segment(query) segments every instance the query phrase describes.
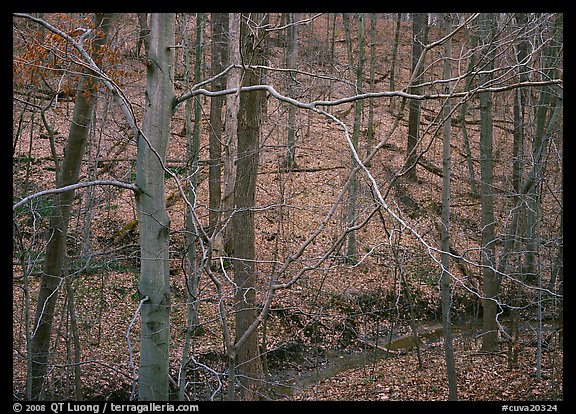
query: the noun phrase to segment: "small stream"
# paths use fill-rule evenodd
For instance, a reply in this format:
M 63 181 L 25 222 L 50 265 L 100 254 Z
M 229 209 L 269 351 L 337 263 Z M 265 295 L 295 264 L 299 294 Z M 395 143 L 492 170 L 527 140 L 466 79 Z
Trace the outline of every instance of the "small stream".
M 349 370 L 365 367 L 369 369 L 370 365 L 379 361 L 387 356 L 392 357 L 398 352 L 415 348 L 415 339 L 413 334 L 392 337 L 391 341 L 386 338 L 380 337 L 375 340 L 368 338 L 361 341 L 364 345 L 362 350 L 354 352 L 342 350 L 330 350 L 315 358 L 315 365 L 306 369 L 299 366 L 283 370 L 272 376 L 271 381 L 274 385 L 270 389 L 275 398 L 288 398 L 299 393 L 305 388 Z M 442 338 L 442 327 L 438 324 L 420 326 L 417 331 L 421 347 L 427 347 L 430 343 Z
M 348 370 L 365 367 L 368 373 L 371 365 L 388 356 L 393 357 L 397 354 L 415 348 L 416 341 L 414 334 L 394 335 L 391 340 L 384 335 L 375 338 L 357 338 L 360 343 L 357 351 L 335 350 L 328 350 L 315 355 L 315 351 L 305 350 L 299 352 L 296 359 L 288 363 L 291 367 L 287 369 L 282 369 L 270 378 L 272 384 L 271 391 L 274 399 L 289 398 L 299 393 L 304 389 Z M 420 324 L 415 330 L 419 339 L 420 349 L 426 349 L 434 345 L 440 345 L 443 337 L 443 330 L 441 324 L 434 322 Z M 454 338 L 462 336 L 472 339 L 481 331 L 481 321 L 468 321 L 468 322 L 452 326 Z M 524 320 L 519 327 L 520 331 L 534 333 L 534 321 Z M 543 328 L 548 335 L 553 331 L 553 320 L 545 320 Z
M 322 359 L 328 358 L 328 362 L 320 362 L 317 367 L 304 371 L 300 371 L 295 368 L 283 371 L 279 374 L 274 375 L 272 380 L 274 384 L 271 388 L 272 393 L 277 398 L 283 398 L 292 396 L 297 394 L 305 388 L 349 370 L 363 367 L 376 362 L 385 357 L 387 352 L 377 349 L 367 349 L 361 352 L 349 353 L 342 351 L 328 351 Z

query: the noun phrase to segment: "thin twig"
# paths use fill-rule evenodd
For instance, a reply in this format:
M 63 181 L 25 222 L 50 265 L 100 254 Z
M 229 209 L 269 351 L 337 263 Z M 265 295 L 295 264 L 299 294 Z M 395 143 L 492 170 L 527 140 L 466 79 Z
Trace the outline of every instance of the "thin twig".
M 136 387 L 137 379 L 136 370 L 134 365 L 133 358 L 132 348 L 130 340 L 130 332 L 134 324 L 142 306 L 148 299 L 149 301 L 149 296 L 145 295 L 140 301 L 136 311 L 133 318 L 128 327 L 126 334 L 126 338 L 128 346 L 129 358 L 130 368 L 131 366 L 133 374 L 132 379 L 132 389 L 130 397 L 130 401 L 132 401 L 134 397 L 135 387 Z

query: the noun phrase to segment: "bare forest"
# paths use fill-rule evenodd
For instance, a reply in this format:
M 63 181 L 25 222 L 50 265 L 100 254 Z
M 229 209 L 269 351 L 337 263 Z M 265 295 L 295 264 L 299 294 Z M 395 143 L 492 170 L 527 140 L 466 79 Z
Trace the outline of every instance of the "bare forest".
M 13 64 L 12 391 L 14 400 L 163 401 L 300 400 L 440 401 L 563 401 L 563 13 L 13 13 Z

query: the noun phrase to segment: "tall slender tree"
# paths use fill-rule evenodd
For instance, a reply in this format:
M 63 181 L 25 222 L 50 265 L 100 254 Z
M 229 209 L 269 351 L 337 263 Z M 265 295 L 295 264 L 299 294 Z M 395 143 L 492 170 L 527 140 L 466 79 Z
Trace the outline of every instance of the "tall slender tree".
M 147 83 L 145 95 L 145 112 L 142 131 L 137 142 L 136 184 L 139 189 L 136 198 L 139 226 L 141 258 L 139 288 L 140 295 L 144 301 L 141 310 L 141 329 L 139 387 L 139 400 L 169 400 L 170 289 L 169 274 L 169 220 L 166 208 L 164 190 L 164 167 L 169 140 L 174 96 L 173 77 L 174 71 L 175 13 L 153 13 L 150 18 L 150 39 L 147 63 Z
M 149 36 L 150 30 L 148 26 L 148 13 L 137 13 L 138 23 L 138 28 L 139 32 L 136 47 L 136 56 L 140 59 L 142 46 L 144 46 L 144 57 L 148 53 L 149 43 Z
M 391 91 L 395 90 L 395 74 L 397 58 L 397 54 L 399 42 L 399 37 L 401 26 L 401 13 L 397 13 L 395 30 L 391 61 L 390 70 L 389 87 Z M 395 101 L 394 97 L 390 97 L 390 112 L 393 113 Z
M 353 94 L 360 94 L 363 87 L 364 46 L 364 14 L 358 13 L 358 59 L 355 71 L 355 82 L 353 90 Z M 358 184 L 356 175 L 354 171 L 356 163 L 352 156 L 352 175 L 348 198 L 347 221 L 348 227 L 353 227 L 356 219 L 357 190 Z M 352 138 L 352 142 L 356 151 L 358 150 L 362 109 L 362 101 L 358 100 L 354 102 L 354 124 Z M 347 42 L 347 47 L 349 63 L 351 70 L 354 68 L 353 49 L 349 19 L 347 14 L 343 14 L 343 18 Z M 352 262 L 356 259 L 357 253 L 356 232 L 353 230 L 348 233 L 346 258 Z
M 480 138 L 481 200 L 482 241 L 481 258 L 483 281 L 483 329 L 482 350 L 487 351 L 492 351 L 496 348 L 497 330 L 497 322 L 496 324 L 498 286 L 497 275 L 495 271 L 495 230 L 493 176 L 493 117 L 491 92 L 480 92 L 480 119 L 481 123 Z M 484 55 L 486 60 L 480 79 L 480 85 L 488 85 L 492 77 L 491 68 L 493 68 L 494 50 L 491 44 L 494 33 L 495 19 L 493 14 L 483 12 L 480 23 L 480 40 L 484 47 Z
M 377 17 L 376 13 L 370 13 L 370 26 L 369 30 L 370 36 L 370 44 L 369 49 L 370 53 L 369 66 L 369 86 L 370 92 L 375 92 L 375 76 L 376 54 L 377 32 Z M 376 126 L 374 122 L 374 99 L 370 98 L 369 101 L 368 113 L 367 132 L 366 153 L 367 157 L 372 151 L 374 138 L 376 130 Z M 367 166 L 371 166 L 369 162 Z
M 297 108 L 293 105 L 289 105 L 288 114 L 287 154 L 286 155 L 285 168 L 290 169 L 296 167 L 295 155 L 296 149 L 296 114 Z M 296 13 L 287 13 L 289 27 L 287 28 L 288 32 L 287 67 L 291 69 L 296 69 L 298 54 L 298 27 L 296 23 Z M 295 88 L 297 84 L 296 75 L 296 71 L 287 73 L 288 92 L 288 96 L 295 98 Z
M 196 196 L 199 172 L 200 126 L 201 106 L 199 97 L 194 97 L 192 102 L 189 98 L 185 104 L 185 130 L 188 161 L 187 197 L 189 201 L 187 205 L 186 224 L 186 250 L 188 269 L 186 288 L 187 298 L 187 326 L 184 345 L 182 351 L 182 357 L 179 382 L 179 400 L 184 400 L 186 382 L 188 355 L 191 341 L 193 336 L 201 332 L 197 300 L 201 269 L 197 264 L 198 233 L 193 215 L 196 204 Z M 196 28 L 194 78 L 196 83 L 200 82 L 201 73 L 202 53 L 202 34 L 203 14 L 197 12 L 196 19 Z M 182 23 L 182 36 L 184 40 L 184 80 L 186 87 L 190 89 L 190 55 L 189 34 L 187 28 L 188 22 L 185 14 Z M 192 106 L 194 110 L 194 123 L 192 126 Z
M 549 142 L 545 138 L 545 132 L 552 115 L 556 97 L 553 86 L 541 86 L 539 99 L 535 112 L 535 129 L 532 141 L 532 160 L 533 166 L 531 170 L 533 175 L 530 179 L 536 184 L 531 187 L 528 197 L 528 207 L 526 211 L 526 243 L 523 272 L 527 280 L 535 283 L 537 279 L 536 250 L 536 240 L 539 236 L 537 230 L 540 198 L 539 189 L 543 156 L 546 150 L 545 143 Z M 561 56 L 562 48 L 563 16 L 560 12 L 553 23 L 551 40 L 548 46 L 543 49 L 544 54 L 542 58 L 543 66 L 542 74 L 544 79 L 552 79 L 556 77 L 556 67 Z
M 449 99 L 444 103 L 443 112 L 444 119 L 443 144 L 443 164 L 442 187 L 442 207 L 441 246 L 442 254 L 441 261 L 442 267 L 441 290 L 442 313 L 444 340 L 444 347 L 445 359 L 448 377 L 449 395 L 449 400 L 457 400 L 457 387 L 451 322 L 450 317 L 451 303 L 450 280 L 449 266 L 450 260 L 449 254 L 450 244 L 450 186 L 451 150 L 450 146 L 451 136 L 451 107 Z M 445 44 L 444 73 L 444 79 L 451 79 L 451 67 L 452 39 L 448 38 Z M 444 17 L 444 31 L 447 36 L 452 30 L 452 16 L 447 12 Z M 450 81 L 445 84 L 445 93 L 449 94 L 451 91 Z
M 226 103 L 224 137 L 222 141 L 223 154 L 222 152 L 223 179 L 221 209 L 221 222 L 226 224 L 232 212 L 234 200 L 234 192 L 236 173 L 238 109 L 240 93 L 226 95 Z M 240 48 L 240 13 L 230 13 L 228 16 L 228 58 L 230 64 L 238 65 L 242 65 L 242 58 Z M 226 89 L 241 88 L 241 74 L 239 69 L 233 69 L 227 74 L 226 81 Z M 232 239 L 230 227 L 223 228 L 223 236 L 225 249 L 228 254 L 232 254 Z
M 514 117 L 514 128 L 512 181 L 514 192 L 518 195 L 522 179 L 523 163 L 524 133 L 524 124 L 527 95 L 525 88 L 518 88 L 514 93 L 514 107 L 513 111 Z M 518 82 L 528 81 L 528 74 L 526 70 L 529 42 L 527 38 L 521 38 L 517 46 L 518 76 Z M 515 16 L 518 25 L 524 26 L 528 24 L 528 18 L 527 13 L 516 13 Z
M 464 101 L 461 106 L 461 120 L 462 140 L 467 163 L 470 187 L 470 193 L 475 196 L 479 195 L 478 193 L 475 174 L 474 165 L 468 132 L 466 119 L 468 108 L 467 101 Z M 476 54 L 472 53 L 469 59 L 467 71 L 469 73 L 473 72 L 476 62 Z M 470 42 L 470 48 L 474 49 L 478 41 L 478 36 L 472 32 Z M 468 76 L 465 83 L 465 89 L 469 91 L 471 90 L 474 77 L 472 76 Z
M 223 136 L 222 109 L 225 97 L 219 96 L 210 97 L 209 156 L 209 229 L 208 234 L 212 235 L 214 231 L 218 231 L 217 226 L 220 217 L 220 213 L 222 193 L 222 142 Z M 227 45 L 228 21 L 228 14 L 224 13 L 211 13 L 211 38 L 210 42 L 211 58 L 211 67 L 212 77 L 221 73 L 228 61 Z M 226 78 L 221 76 L 214 81 L 213 85 L 215 90 L 223 89 L 226 85 Z
M 28 376 L 27 394 L 29 398 L 35 400 L 43 398 L 43 396 L 55 307 L 58 296 L 57 291 L 63 284 L 65 263 L 67 259 L 67 236 L 74 191 L 71 190 L 54 195 L 54 206 L 50 221 L 50 234 L 40 284 L 40 288 L 31 339 L 31 351 Z M 76 90 L 74 109 L 61 168 L 57 173 L 56 186 L 63 187 L 78 182 L 80 171 L 97 97 L 97 83 L 87 70 L 81 77 Z M 102 48 L 106 42 L 107 34 L 111 24 L 112 14 L 99 13 L 94 16 L 95 34 L 92 53 L 94 61 L 100 61 Z
M 420 117 L 420 110 L 421 104 L 419 100 L 412 99 L 409 104 L 408 137 L 407 141 L 405 165 L 406 178 L 411 181 L 417 181 L 416 165 L 417 155 L 417 146 L 419 139 Z M 428 24 L 428 13 L 414 13 L 413 16 L 412 70 L 413 74 L 413 82 L 417 84 L 422 81 L 421 76 L 424 69 L 424 65 L 416 66 L 424 50 L 424 46 L 427 40 Z M 421 88 L 417 86 L 410 86 L 410 92 L 416 94 L 420 93 Z
M 256 264 L 254 214 L 257 175 L 259 158 L 259 144 L 261 117 L 265 96 L 262 91 L 252 91 L 240 94 L 238 118 L 236 178 L 234 189 L 234 205 L 236 209 L 232 217 L 233 260 L 235 291 L 235 323 L 237 352 L 236 353 L 236 371 L 241 387 L 241 397 L 245 400 L 256 400 L 262 377 L 262 369 L 258 346 L 257 330 L 253 330 L 247 337 L 243 337 L 256 318 L 257 314 L 256 291 Z M 240 32 L 242 57 L 253 65 L 260 65 L 264 63 L 263 48 L 265 29 L 262 23 L 265 16 L 261 13 L 242 14 Z M 243 75 L 242 86 L 259 85 L 262 76 L 261 69 L 245 66 Z M 235 387 L 232 382 L 229 387 Z

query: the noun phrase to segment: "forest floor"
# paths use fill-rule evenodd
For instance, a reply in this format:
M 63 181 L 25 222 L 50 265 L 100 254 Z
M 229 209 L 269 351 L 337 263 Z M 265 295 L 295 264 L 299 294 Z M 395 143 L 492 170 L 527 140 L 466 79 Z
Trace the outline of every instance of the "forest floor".
M 280 292 L 275 299 L 266 326 L 266 341 L 262 341 L 270 391 L 267 398 L 286 400 L 333 400 L 426 401 L 447 399 L 447 378 L 441 337 L 426 338 L 419 348 L 403 345 L 389 354 L 370 345 L 370 338 L 409 338 L 410 326 L 440 323 L 439 267 L 420 240 L 389 217 L 375 218 L 358 232 L 359 262 L 347 264 L 340 249 L 289 289 Z M 83 344 L 83 380 L 86 399 L 127 399 L 131 394 L 133 367 L 138 364 L 139 323 L 133 323 L 138 302 L 138 238 L 134 197 L 127 191 L 111 188 L 96 189 L 91 202 L 100 207 L 90 214 L 91 260 L 77 271 L 74 286 L 79 329 Z M 326 215 L 348 175 L 351 159 L 342 131 L 326 118 L 300 111 L 296 170 L 282 173 L 279 169 L 285 149 L 285 107 L 269 98 L 263 129 L 256 204 L 265 208 L 255 214 L 261 295 L 274 266 L 295 251 Z M 518 341 L 513 345 L 518 361 L 510 367 L 508 342 L 501 340 L 497 352 L 481 353 L 478 322 L 482 304 L 470 291 L 479 289 L 480 271 L 454 261 L 453 298 L 454 346 L 459 398 L 463 400 L 563 400 L 563 353 L 551 314 L 546 314 L 540 378 L 536 378 L 536 321 L 533 309 L 517 315 L 521 320 Z M 392 186 L 392 176 L 402 168 L 407 125 L 404 119 L 371 164 L 371 171 L 391 204 L 431 247 L 439 244 L 441 142 L 433 137 L 434 121 L 424 118 L 422 128 L 428 132 L 421 148 L 427 148 L 415 182 L 399 180 Z M 199 383 L 191 393 L 198 398 L 223 398 L 219 376 L 226 368 L 213 284 L 203 275 L 200 284 L 200 315 L 206 326 L 203 334 L 193 338 L 192 348 L 198 362 L 211 367 L 211 372 L 199 370 L 191 380 Z M 171 270 L 172 312 L 171 375 L 176 379 L 182 354 L 186 321 L 186 291 L 184 255 L 184 204 L 173 181 L 168 179 L 166 193 L 171 223 Z M 480 200 L 470 195 L 461 139 L 454 140 L 451 234 L 454 251 L 476 261 L 480 239 Z M 129 181 L 133 178 L 136 144 L 122 130 L 121 114 L 114 110 L 107 116 L 97 115 L 97 123 L 105 126 L 98 145 L 89 146 L 85 174 L 98 171 L 98 177 Z M 39 131 L 33 131 L 34 141 L 17 146 L 14 169 L 15 194 L 24 181 L 28 192 L 52 187 L 53 163 L 48 143 Z M 22 288 L 16 281 L 13 290 L 13 394 L 23 396 L 26 371 L 25 301 Z M 72 370 L 66 364 L 68 340 L 61 332 L 68 321 L 61 300 L 56 332 L 60 339 L 55 345 L 61 352 L 55 361 L 53 389 L 57 396 L 70 390 Z M 299 266 L 308 266 L 316 262 L 346 226 L 345 202 L 321 234 L 308 248 Z M 168 165 L 182 180 L 185 174 L 186 140 L 181 134 L 184 117 L 180 111 L 174 118 Z M 131 75 L 123 88 L 139 112 L 145 83 L 144 65 L 134 60 L 125 69 Z M 62 102 L 54 119 L 61 134 L 56 137 L 56 147 L 61 155 L 74 103 Z M 375 102 L 376 140 L 386 136 L 394 120 L 387 102 Z M 495 151 L 501 161 L 509 158 L 511 136 L 502 122 L 495 121 Z M 365 218 L 375 203 L 365 177 L 361 177 L 357 209 L 359 218 Z M 201 164 L 197 215 L 207 220 L 207 166 Z M 40 213 L 21 228 L 29 232 L 22 235 L 33 240 L 31 227 L 46 228 L 48 213 Z M 307 92 L 334 99 L 348 93 L 314 86 Z M 353 128 L 352 106 L 335 108 L 334 113 Z M 408 78 L 410 57 L 400 54 L 398 79 Z M 496 163 L 496 186 L 504 185 L 507 162 Z M 73 236 L 82 239 L 84 213 L 74 217 Z M 29 297 L 36 298 L 39 278 L 30 279 Z M 435 103 L 424 104 L 423 114 L 435 113 Z M 390 61 L 384 47 L 377 51 L 382 62 Z M 78 257 L 82 246 L 73 245 L 69 255 Z M 207 160 L 207 142 L 202 141 L 201 159 Z M 479 126 L 471 121 L 468 133 L 477 135 Z M 23 274 L 23 267 L 15 260 L 14 274 Z M 512 117 L 503 104 L 501 119 Z M 479 154 L 478 139 L 473 139 L 473 153 Z M 76 197 L 77 204 L 86 209 L 84 197 Z M 377 73 L 376 79 L 386 79 L 387 73 Z M 339 59 L 347 59 L 342 45 Z M 204 132 L 207 137 L 207 119 L 203 119 Z M 50 208 L 49 204 L 38 204 L 36 208 Z M 410 290 L 410 303 L 403 292 Z M 318 23 L 317 33 L 326 30 Z M 100 105 L 113 105 L 103 99 Z M 31 248 L 40 255 L 38 245 Z

